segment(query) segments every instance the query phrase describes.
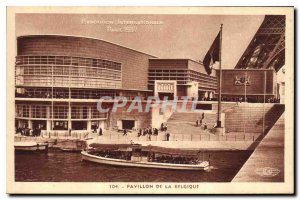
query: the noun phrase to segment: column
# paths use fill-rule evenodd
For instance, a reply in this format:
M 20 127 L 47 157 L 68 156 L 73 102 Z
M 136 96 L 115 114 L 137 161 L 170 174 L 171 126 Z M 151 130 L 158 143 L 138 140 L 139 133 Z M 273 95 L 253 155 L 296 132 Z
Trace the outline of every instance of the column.
M 88 120 L 87 123 L 87 131 L 91 131 L 91 127 L 92 123 L 91 120 Z
M 32 108 L 30 104 L 29 106 L 29 114 L 28 127 L 30 129 L 32 129 L 32 119 L 31 121 L 32 113 Z
M 88 108 L 88 114 L 87 129 L 89 131 L 91 131 L 92 119 L 92 108 L 90 105 Z
M 72 127 L 71 114 L 71 104 L 69 101 L 68 112 L 68 130 L 71 129 L 72 131 Z
M 32 129 L 33 125 L 32 127 L 32 120 L 28 120 L 28 128 L 31 129 Z
M 51 120 L 52 116 L 51 115 L 51 107 L 49 106 L 47 106 L 47 111 L 46 109 L 47 115 L 46 114 L 47 118 L 46 131 L 49 132 L 52 130 L 51 123 L 52 118 Z

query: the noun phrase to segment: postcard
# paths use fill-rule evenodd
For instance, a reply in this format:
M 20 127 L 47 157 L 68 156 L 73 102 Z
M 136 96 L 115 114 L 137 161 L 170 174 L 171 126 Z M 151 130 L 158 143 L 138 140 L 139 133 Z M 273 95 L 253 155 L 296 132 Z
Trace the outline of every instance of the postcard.
M 294 193 L 294 7 L 289 7 L 7 7 L 7 158 L 7 193 L 12 194 L 290 194 Z

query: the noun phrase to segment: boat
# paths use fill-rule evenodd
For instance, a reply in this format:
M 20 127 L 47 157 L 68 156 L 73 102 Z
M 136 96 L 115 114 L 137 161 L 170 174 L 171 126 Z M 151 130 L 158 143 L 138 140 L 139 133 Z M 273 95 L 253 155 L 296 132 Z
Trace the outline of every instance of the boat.
M 131 145 L 107 145 L 101 144 L 102 148 L 94 148 L 82 151 L 82 160 L 102 164 L 121 166 L 131 167 L 150 168 L 165 169 L 180 170 L 193 170 L 204 171 L 209 169 L 209 161 L 199 160 L 199 151 L 194 150 L 192 151 L 185 150 L 151 146 Z M 113 147 L 115 148 L 109 148 L 109 146 Z
M 65 140 L 60 142 L 59 147 L 60 150 L 66 152 L 75 152 L 80 153 L 85 147 L 85 141 L 77 139 L 73 140 Z
M 65 152 L 74 153 L 78 153 L 82 151 L 81 149 L 73 148 L 60 148 L 61 151 Z
M 30 142 L 15 142 L 14 146 L 15 152 L 48 152 L 48 143 L 44 143 Z

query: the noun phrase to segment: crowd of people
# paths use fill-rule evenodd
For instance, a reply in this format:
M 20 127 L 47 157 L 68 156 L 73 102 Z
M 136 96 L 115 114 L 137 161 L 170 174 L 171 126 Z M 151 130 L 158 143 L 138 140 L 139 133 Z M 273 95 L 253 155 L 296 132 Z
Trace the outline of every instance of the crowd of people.
M 196 121 L 196 125 L 194 126 L 199 127 L 197 126 L 202 127 L 202 125 L 204 130 L 205 130 L 209 127 L 207 127 L 207 123 L 203 123 L 204 117 L 205 119 L 205 115 L 206 114 L 202 113 L 200 119 L 199 120 L 197 119 Z
M 41 129 L 37 127 L 38 128 L 31 129 L 27 127 L 23 128 L 17 128 L 16 132 L 17 134 L 21 134 L 23 136 L 30 136 L 37 137 L 41 135 Z
M 151 140 L 151 136 L 158 136 L 159 132 L 159 129 L 157 128 L 147 127 L 149 128 L 141 128 L 137 130 L 137 137 L 145 136 L 147 137 L 150 142 Z M 17 128 L 16 133 L 25 136 L 31 136 L 36 137 L 41 135 L 41 128 L 37 128 L 31 129 L 27 127 L 23 128 Z M 167 132 L 167 125 L 163 123 L 162 122 L 160 129 L 161 132 L 164 132 L 165 136 L 165 140 L 168 141 L 170 140 L 170 134 L 171 133 Z M 104 135 L 103 134 L 103 130 L 102 128 L 95 125 L 96 126 L 92 126 L 92 133 L 96 133 L 100 136 Z M 123 136 L 127 136 L 127 133 L 131 130 L 123 129 L 123 130 Z M 68 129 L 68 133 L 70 137 L 72 134 L 72 130 L 70 129 Z
M 138 130 L 137 137 L 146 136 L 150 142 L 151 139 L 151 136 L 157 136 L 159 133 L 159 129 L 150 127 L 146 128 L 139 128 Z M 161 131 L 165 133 L 166 140 L 169 141 L 170 137 L 170 133 L 167 132 L 167 124 L 162 123 L 160 128 L 160 132 Z M 124 130 L 124 132 L 123 136 L 128 134 L 125 134 L 126 130 Z
M 27 98 L 52 98 L 52 92 L 48 91 L 44 91 L 46 92 L 33 92 L 17 93 L 15 95 L 16 97 Z M 60 99 L 69 98 L 68 95 L 68 93 L 60 92 L 54 92 L 53 94 L 53 98 L 58 98 Z
M 137 131 L 137 137 L 139 137 L 143 136 L 147 137 L 150 142 L 151 140 L 151 136 L 157 136 L 159 134 L 159 130 L 165 133 L 166 140 L 169 141 L 170 137 L 170 133 L 168 132 L 167 131 L 167 124 L 163 123 L 162 123 L 160 127 L 160 129 L 156 128 L 149 127 L 147 128 L 140 128 L 134 131 Z M 102 128 L 95 125 L 93 126 L 92 127 L 92 131 L 93 133 L 97 133 L 100 136 L 104 135 L 103 134 L 103 130 Z M 125 129 L 122 130 L 123 136 L 127 136 L 129 131 L 130 133 L 131 131 L 132 130 Z
M 24 93 L 20 93 L 16 92 L 15 95 L 15 97 L 24 98 L 52 98 L 52 91 L 50 90 L 46 91 L 35 91 L 31 92 L 25 91 Z M 104 96 L 103 94 L 99 93 L 81 93 L 79 94 L 74 92 L 74 95 L 71 91 L 71 98 L 74 99 L 98 99 Z M 69 98 L 68 92 L 66 91 L 54 91 L 53 94 L 53 98 L 58 99 L 64 99 Z M 134 100 L 135 96 L 123 96 L 121 97 L 125 97 L 129 100 Z M 119 96 L 111 95 L 109 96 L 113 99 L 115 99 Z M 139 97 L 143 100 L 147 100 L 147 97 L 143 96 L 141 96 Z
M 176 156 L 159 154 L 155 155 L 153 153 L 148 155 L 148 161 L 153 162 L 163 163 L 180 164 L 195 164 L 199 163 L 198 157 L 192 156 L 187 157 L 185 156 Z M 102 156 L 100 157 L 127 160 L 131 160 L 132 152 L 113 151 L 107 150 L 93 150 L 95 151 L 90 151 L 89 153 L 96 156 Z
M 94 133 L 98 133 L 99 136 L 102 136 L 103 135 L 103 131 L 102 128 L 97 126 L 98 125 L 93 125 L 92 128 L 92 132 Z
M 265 100 L 265 102 L 263 97 L 259 97 L 255 96 L 257 97 L 246 97 L 248 98 L 242 97 L 223 97 L 220 99 L 224 102 L 237 102 L 242 103 L 240 102 L 257 103 L 280 103 L 280 99 L 272 97 L 266 97 Z M 218 98 L 214 98 L 204 97 L 200 98 L 199 96 L 198 100 L 201 101 L 218 101 Z
M 129 152 L 115 151 L 107 150 L 104 150 L 100 151 L 90 151 L 89 153 L 96 156 L 101 156 L 101 157 L 117 159 L 127 160 L 131 160 L 131 154 L 127 153 Z
M 164 163 L 181 164 L 197 164 L 198 162 L 197 158 L 191 157 L 175 156 L 164 155 L 160 156 L 156 156 L 154 160 L 152 161 L 155 162 Z
M 264 102 L 264 98 L 261 96 L 256 96 L 250 97 L 248 96 L 247 98 L 243 97 L 236 97 L 224 96 L 220 99 L 225 102 L 238 102 L 259 103 L 280 103 L 280 99 L 272 97 L 266 97 Z M 27 98 L 52 98 L 52 93 L 51 91 L 37 92 L 30 92 L 26 91 L 25 93 L 17 93 L 17 91 L 15 95 L 16 97 Z M 68 98 L 69 98 L 68 93 L 69 92 L 58 91 L 54 91 L 53 94 L 53 98 L 63 99 Z M 83 94 L 79 96 L 80 98 L 89 99 L 98 99 L 103 95 L 95 93 L 91 93 L 89 94 Z M 211 97 L 198 97 L 198 101 L 218 101 L 218 97 L 209 98 Z M 126 97 L 129 99 L 127 100 L 133 100 L 135 96 Z M 140 97 L 144 100 L 148 99 L 146 98 L 148 97 Z M 77 98 L 77 97 L 72 95 L 72 98 Z M 194 98 L 189 99 L 194 101 Z

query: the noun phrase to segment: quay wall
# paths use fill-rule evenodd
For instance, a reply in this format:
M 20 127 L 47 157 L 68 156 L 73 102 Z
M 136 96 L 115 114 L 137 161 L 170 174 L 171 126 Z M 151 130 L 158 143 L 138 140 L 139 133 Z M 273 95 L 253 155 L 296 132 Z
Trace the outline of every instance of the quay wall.
M 49 138 L 33 137 L 29 137 L 15 136 L 14 141 L 17 142 L 30 142 L 47 143 L 49 144 L 49 148 L 65 150 L 72 151 L 80 151 L 86 148 L 86 140 L 77 139 L 71 138 Z
M 273 127 L 260 143 L 252 154 L 233 179 L 232 182 L 281 182 L 285 181 L 284 172 L 285 168 L 284 163 L 284 132 L 285 128 L 284 121 L 284 115 L 282 115 L 277 121 Z

